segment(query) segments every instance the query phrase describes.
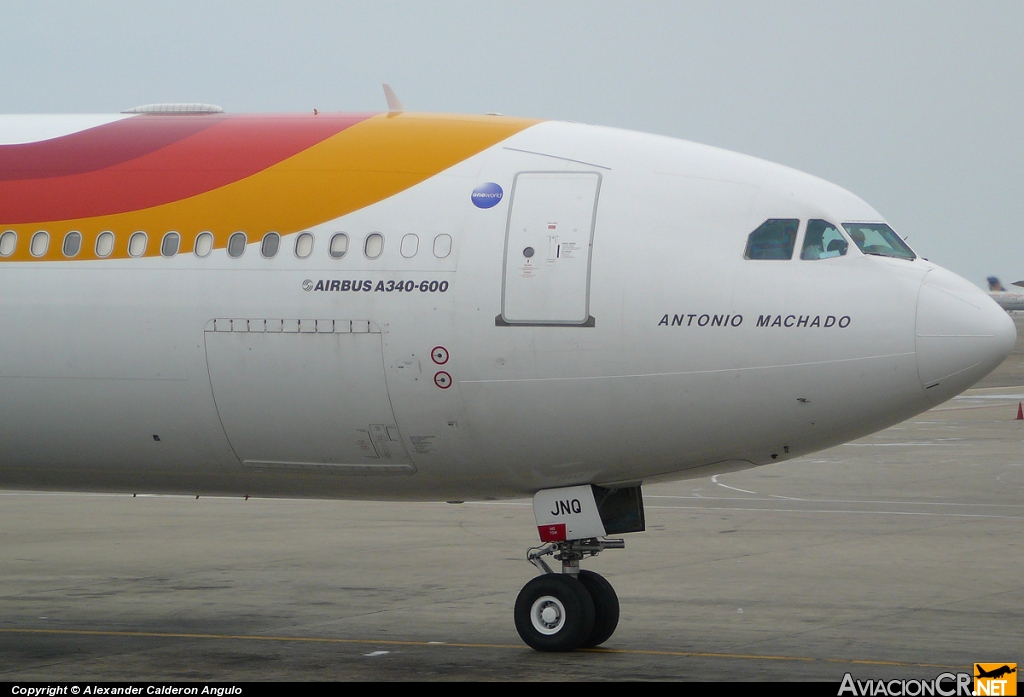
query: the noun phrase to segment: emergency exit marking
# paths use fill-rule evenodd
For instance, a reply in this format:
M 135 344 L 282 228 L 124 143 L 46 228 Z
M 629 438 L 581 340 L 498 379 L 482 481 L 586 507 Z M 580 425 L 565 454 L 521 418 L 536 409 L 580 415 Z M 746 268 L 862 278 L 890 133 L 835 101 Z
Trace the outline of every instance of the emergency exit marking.
M 443 346 L 437 346 L 432 349 L 431 356 L 434 362 L 439 365 L 443 365 L 447 363 L 449 359 L 449 353 Z
M 446 389 L 450 387 L 452 383 L 452 378 L 446 371 L 440 371 L 434 375 L 434 381 L 437 386 L 442 389 Z

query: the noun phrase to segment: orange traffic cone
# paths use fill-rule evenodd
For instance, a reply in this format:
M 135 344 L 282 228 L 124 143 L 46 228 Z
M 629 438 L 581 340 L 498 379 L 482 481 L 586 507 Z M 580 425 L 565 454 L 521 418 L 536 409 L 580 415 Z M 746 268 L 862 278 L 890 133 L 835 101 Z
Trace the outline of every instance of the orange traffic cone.
M 1017 415 L 1015 420 L 1024 420 L 1024 402 L 1019 402 Z

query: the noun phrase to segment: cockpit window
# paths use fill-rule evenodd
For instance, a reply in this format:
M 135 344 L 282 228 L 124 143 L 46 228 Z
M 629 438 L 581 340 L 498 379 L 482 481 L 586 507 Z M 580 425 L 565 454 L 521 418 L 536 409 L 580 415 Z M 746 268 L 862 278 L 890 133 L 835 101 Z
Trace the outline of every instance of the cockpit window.
M 844 223 L 843 226 L 853 241 L 864 254 L 883 256 L 911 260 L 915 259 L 916 255 L 888 225 L 883 223 Z
M 787 260 L 792 258 L 799 224 L 799 219 L 769 219 L 749 235 L 744 255 L 744 259 L 763 260 Z
M 846 255 L 848 248 L 848 243 L 836 226 L 826 221 L 813 219 L 808 221 L 801 254 L 801 260 L 815 260 L 831 258 Z

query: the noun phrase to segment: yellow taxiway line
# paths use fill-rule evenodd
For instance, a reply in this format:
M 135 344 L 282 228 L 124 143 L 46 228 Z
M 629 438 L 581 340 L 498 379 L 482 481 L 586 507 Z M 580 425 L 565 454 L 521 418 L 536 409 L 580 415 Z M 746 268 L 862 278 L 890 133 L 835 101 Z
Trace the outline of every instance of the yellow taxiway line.
M 303 637 L 272 635 L 241 635 L 198 633 L 60 629 L 0 628 L 0 634 L 28 634 L 144 638 L 162 638 L 310 643 L 356 644 L 379 646 L 440 647 L 527 650 L 524 645 L 448 642 L 334 638 L 330 637 Z M 960 669 L 964 667 L 943 664 L 857 659 L 821 658 L 798 656 L 638 649 L 591 648 L 579 650 L 590 653 L 682 657 L 717 658 L 740 660 L 758 660 L 832 663 L 902 667 L 918 667 L 948 669 Z

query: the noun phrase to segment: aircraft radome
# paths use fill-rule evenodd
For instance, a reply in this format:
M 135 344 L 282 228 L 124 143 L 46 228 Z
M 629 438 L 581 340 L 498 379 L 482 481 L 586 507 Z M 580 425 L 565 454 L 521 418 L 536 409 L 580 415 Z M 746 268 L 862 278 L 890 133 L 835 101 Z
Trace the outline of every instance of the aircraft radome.
M 1015 344 L 1014 323 L 981 289 L 915 254 L 871 206 L 839 187 L 785 167 L 691 142 L 595 126 L 497 116 L 374 114 L 231 115 L 214 106 L 150 105 L 116 115 L 0 116 L 0 487 L 20 489 L 448 501 L 532 496 L 541 543 L 529 557 L 543 573 L 524 587 L 514 607 L 517 631 L 535 649 L 559 651 L 601 644 L 614 632 L 620 608 L 612 585 L 579 562 L 623 541 L 608 536 L 645 529 L 641 483 L 704 476 L 796 458 L 893 425 L 960 393 L 998 365 Z M 546 556 L 561 562 L 561 573 L 551 573 Z

